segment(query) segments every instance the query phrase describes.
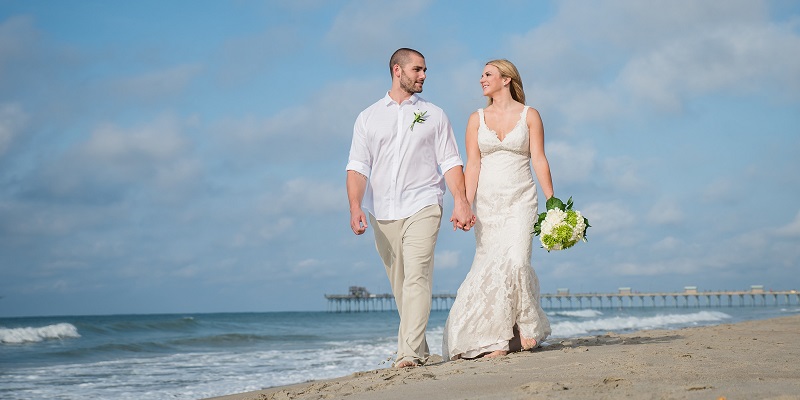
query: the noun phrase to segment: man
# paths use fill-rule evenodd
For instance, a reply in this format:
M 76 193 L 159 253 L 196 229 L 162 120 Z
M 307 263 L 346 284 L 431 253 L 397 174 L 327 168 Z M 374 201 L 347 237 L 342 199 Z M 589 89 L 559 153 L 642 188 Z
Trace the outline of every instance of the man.
M 351 215 L 350 224 L 355 235 L 362 235 L 369 225 L 373 225 L 376 247 L 385 267 L 400 316 L 397 357 L 394 366 L 401 368 L 424 364 L 430 355 L 425 336 L 432 298 L 433 255 L 442 215 L 442 200 L 445 182 L 455 200 L 451 219 L 454 229 L 469 230 L 476 221 L 465 196 L 463 166 L 450 122 L 443 110 L 415 94 L 421 93 L 427 70 L 424 57 L 416 50 L 401 48 L 392 55 L 390 62 L 392 85 L 386 96 L 360 113 L 356 120 L 347 169 L 346 183 Z M 369 224 L 362 207 L 369 212 Z

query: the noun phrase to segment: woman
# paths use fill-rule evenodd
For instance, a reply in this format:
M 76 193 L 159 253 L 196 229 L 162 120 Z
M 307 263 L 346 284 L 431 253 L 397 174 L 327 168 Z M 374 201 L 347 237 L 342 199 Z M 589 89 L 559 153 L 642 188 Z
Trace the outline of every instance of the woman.
M 508 352 L 533 349 L 551 333 L 549 322 L 540 305 L 538 279 L 531 267 L 532 233 L 537 216 L 537 188 L 531 173 L 531 163 L 545 196 L 549 199 L 554 194 L 549 164 L 545 155 L 543 125 L 538 111 L 525 105 L 525 97 L 520 76 L 515 66 L 505 59 L 487 62 L 480 80 L 484 95 L 488 97 L 488 106 L 470 115 L 466 132 L 467 163 L 465 169 L 467 199 L 474 208 L 477 221 L 475 226 L 476 252 L 471 269 L 459 289 L 445 326 L 442 355 L 447 359 L 505 356 Z

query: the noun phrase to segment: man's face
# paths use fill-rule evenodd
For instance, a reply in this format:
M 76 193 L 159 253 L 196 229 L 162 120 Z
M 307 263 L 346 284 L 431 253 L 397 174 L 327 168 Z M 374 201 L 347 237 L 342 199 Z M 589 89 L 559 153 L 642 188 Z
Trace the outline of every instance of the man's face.
M 419 93 L 423 91 L 423 86 L 426 75 L 426 70 L 427 70 L 424 58 L 420 57 L 416 55 L 412 55 L 409 62 L 404 66 L 400 68 L 400 87 L 409 94 Z

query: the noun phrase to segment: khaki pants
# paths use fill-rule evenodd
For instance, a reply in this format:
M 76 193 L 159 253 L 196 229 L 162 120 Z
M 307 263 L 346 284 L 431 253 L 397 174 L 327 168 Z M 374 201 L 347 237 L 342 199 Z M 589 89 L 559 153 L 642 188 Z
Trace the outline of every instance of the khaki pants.
M 425 335 L 429 317 L 432 299 L 432 285 L 434 250 L 441 221 L 442 207 L 436 204 L 424 208 L 408 218 L 388 221 L 377 221 L 373 216 L 369 215 L 375 236 L 376 248 L 384 264 L 392 289 L 400 319 L 398 335 L 398 348 L 396 362 L 411 361 L 422 364 L 426 362 L 429 356 L 429 350 Z

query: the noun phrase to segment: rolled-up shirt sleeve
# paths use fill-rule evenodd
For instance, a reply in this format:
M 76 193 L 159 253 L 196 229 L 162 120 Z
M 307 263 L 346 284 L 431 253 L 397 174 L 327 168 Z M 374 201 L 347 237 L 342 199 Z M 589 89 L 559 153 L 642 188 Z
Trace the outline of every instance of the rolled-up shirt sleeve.
M 366 131 L 363 114 L 363 113 L 358 116 L 354 125 L 352 141 L 346 170 L 353 170 L 369 178 L 371 172 L 372 158 L 370 154 L 367 142 Z
M 456 166 L 463 166 L 463 162 L 459 153 L 457 144 L 452 126 L 447 116 L 442 111 L 442 116 L 440 120 L 440 126 L 438 130 L 436 141 L 436 155 L 440 170 L 444 173 Z

